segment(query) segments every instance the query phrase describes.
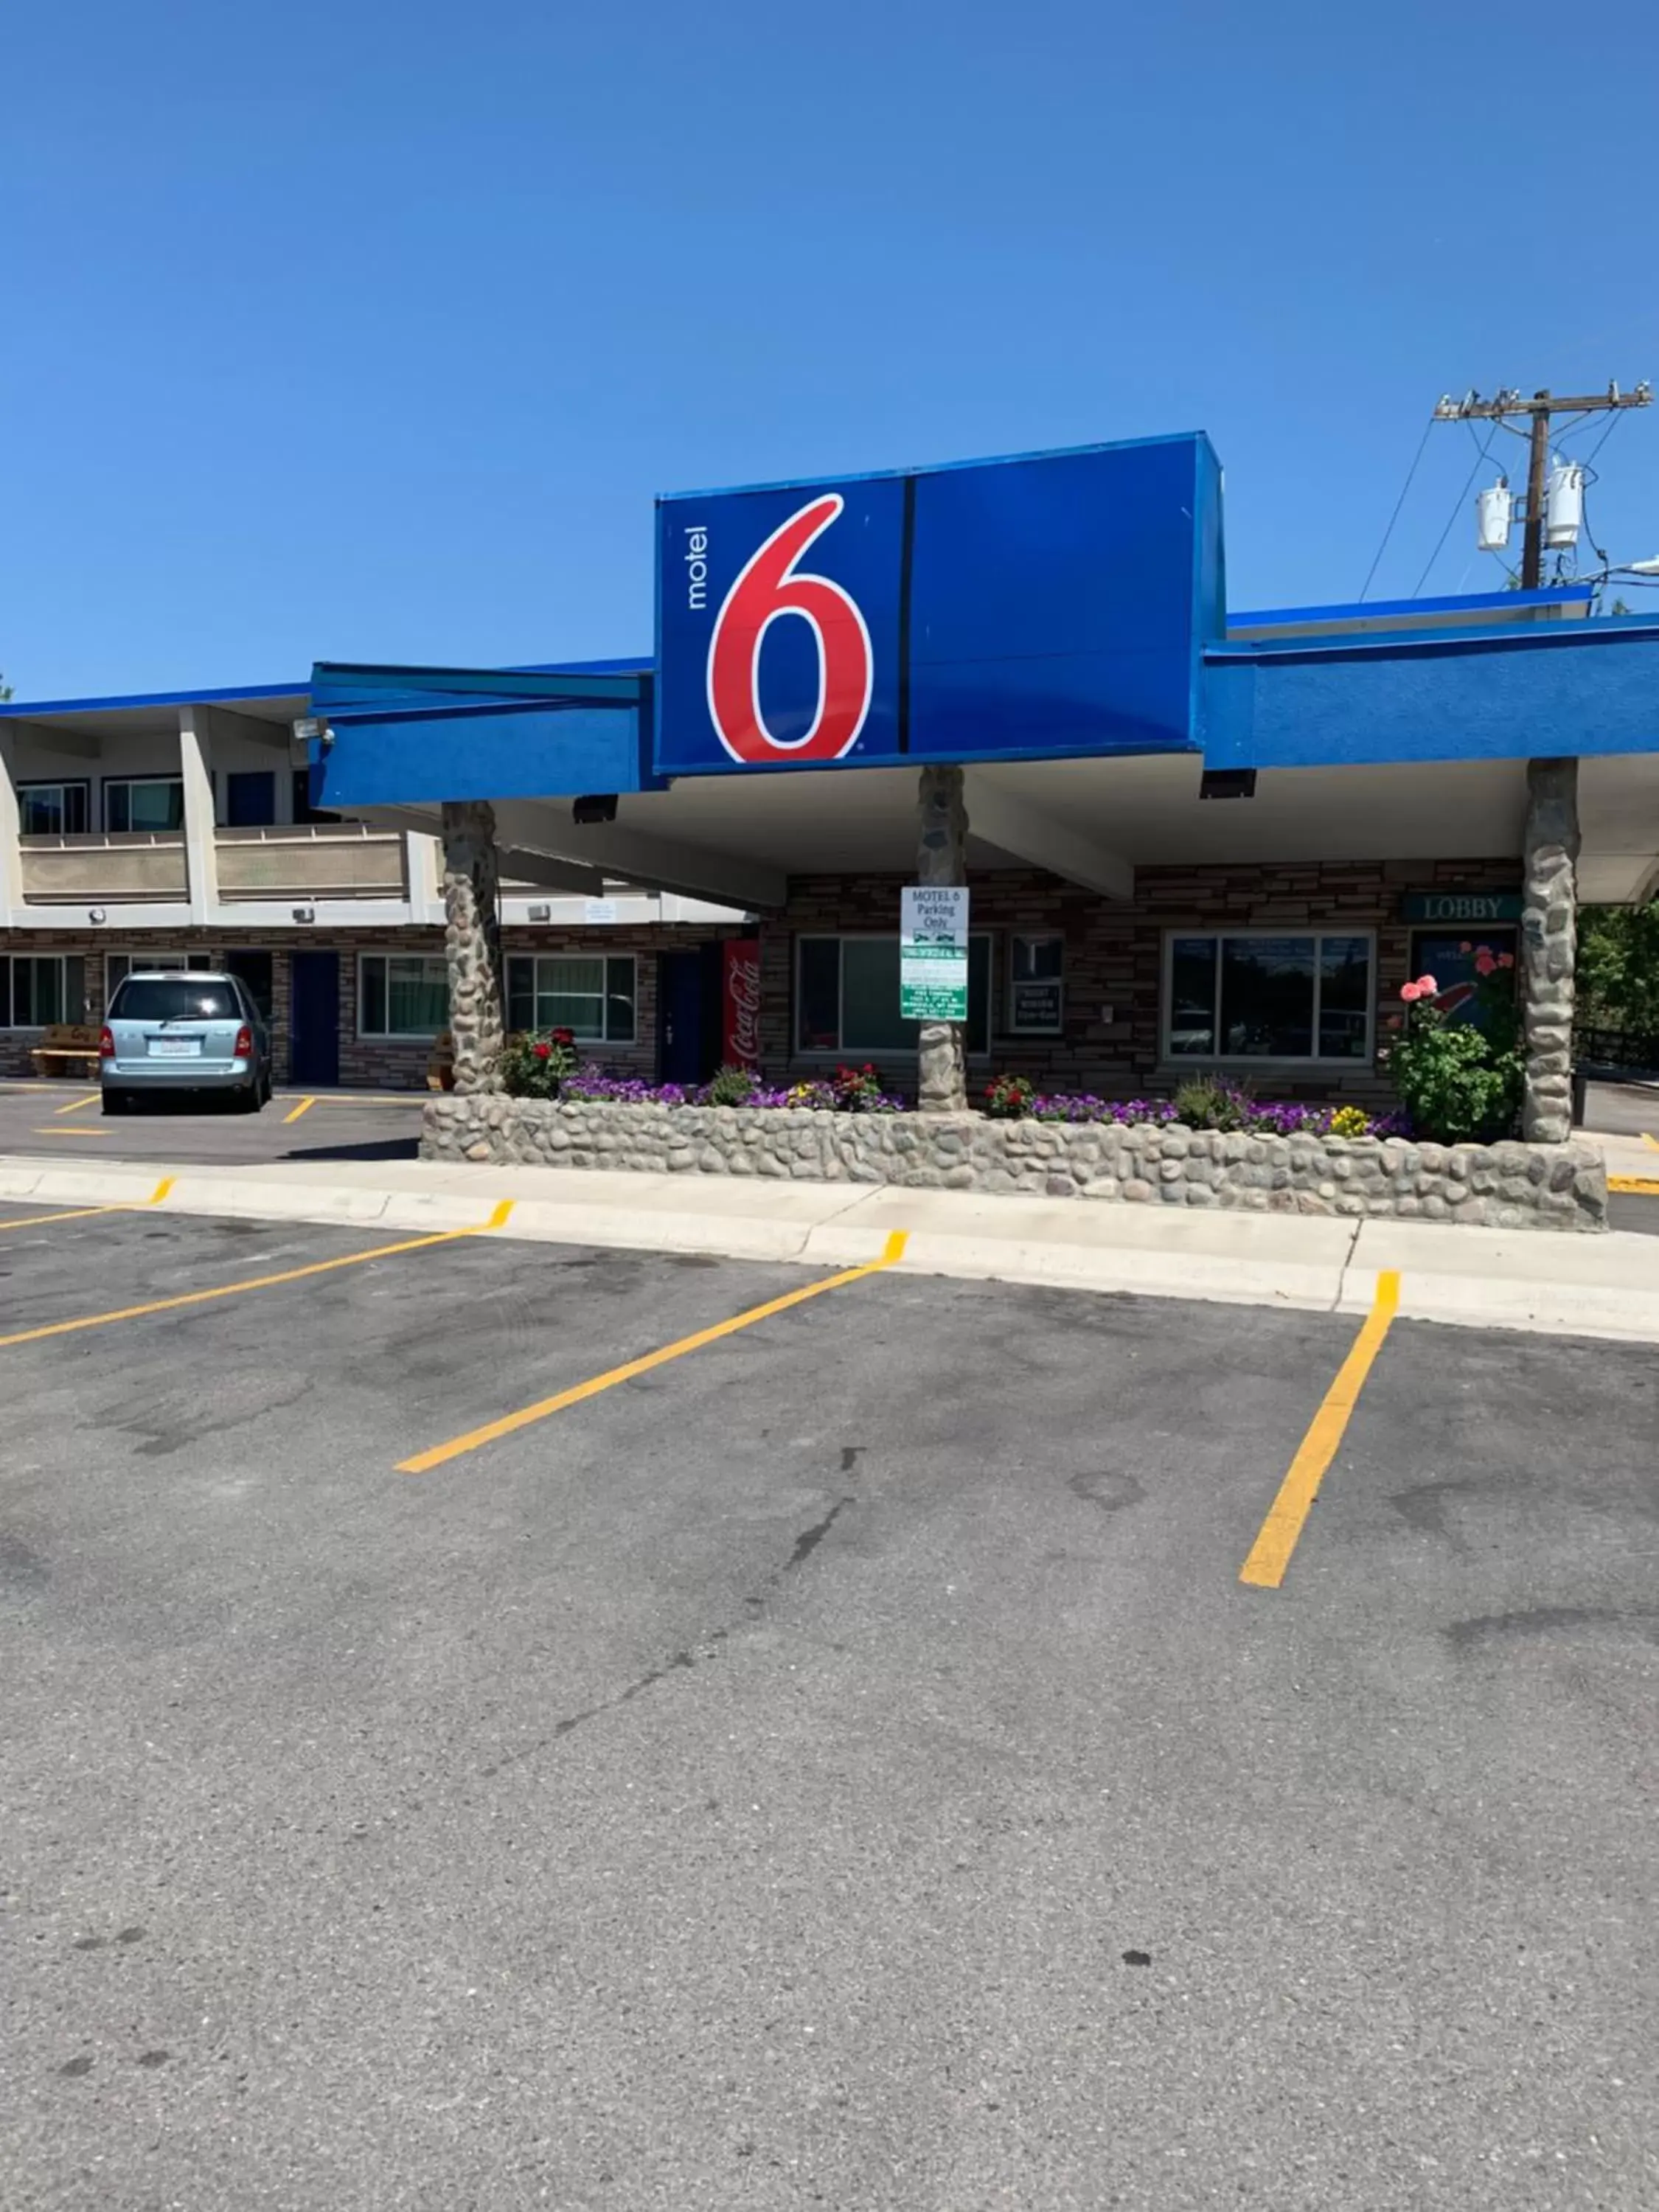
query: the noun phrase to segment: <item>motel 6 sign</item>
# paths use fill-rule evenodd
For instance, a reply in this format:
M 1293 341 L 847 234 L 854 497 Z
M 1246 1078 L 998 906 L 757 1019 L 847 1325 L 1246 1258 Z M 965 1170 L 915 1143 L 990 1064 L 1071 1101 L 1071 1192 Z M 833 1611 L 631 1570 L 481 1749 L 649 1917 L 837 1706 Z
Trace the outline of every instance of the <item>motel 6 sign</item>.
M 659 501 L 656 772 L 665 775 L 1194 749 L 1201 642 L 1222 629 L 1218 469 L 1206 440 L 1193 435 L 901 474 L 678 496 Z

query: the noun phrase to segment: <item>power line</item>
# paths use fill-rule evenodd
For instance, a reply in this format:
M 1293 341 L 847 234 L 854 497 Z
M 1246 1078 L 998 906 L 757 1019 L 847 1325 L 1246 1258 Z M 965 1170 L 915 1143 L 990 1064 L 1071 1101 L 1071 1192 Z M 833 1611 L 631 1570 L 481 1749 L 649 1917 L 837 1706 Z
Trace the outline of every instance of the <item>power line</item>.
M 1359 595 L 1360 603 L 1364 600 L 1405 502 L 1434 425 L 1435 417 L 1431 414 L 1425 426 L 1421 441 L 1411 464 Z
M 1413 589 L 1413 597 L 1419 595 L 1444 544 L 1453 526 L 1464 506 L 1469 491 L 1486 461 L 1495 434 L 1494 431 L 1489 429 L 1485 443 L 1480 447 L 1474 461 L 1426 564 Z

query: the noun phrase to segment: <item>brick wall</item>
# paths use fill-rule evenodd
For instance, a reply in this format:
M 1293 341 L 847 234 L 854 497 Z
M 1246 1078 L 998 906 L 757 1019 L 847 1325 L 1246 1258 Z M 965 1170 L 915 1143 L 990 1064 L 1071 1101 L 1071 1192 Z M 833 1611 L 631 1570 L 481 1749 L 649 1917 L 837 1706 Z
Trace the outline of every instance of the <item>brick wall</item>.
M 1042 1086 L 1121 1097 L 1169 1091 L 1180 1074 L 1159 1065 L 1162 974 L 1164 933 L 1266 927 L 1320 927 L 1375 932 L 1378 1025 L 1407 977 L 1411 929 L 1401 916 L 1403 892 L 1423 889 L 1513 890 L 1522 878 L 1520 858 L 1510 860 L 1291 863 L 1268 866 L 1171 866 L 1139 869 L 1133 905 L 1120 906 L 1036 870 L 980 872 L 970 878 L 972 930 L 992 933 L 992 1052 L 969 1066 L 970 1090 L 993 1071 L 1025 1073 Z M 872 932 L 897 933 L 902 877 L 793 878 L 787 909 L 762 923 L 763 1033 L 767 1073 L 793 1081 L 823 1071 L 825 1060 L 794 1052 L 794 940 L 801 934 Z M 1015 1037 L 1006 1034 L 1008 935 L 1026 932 L 1060 933 L 1064 945 L 1064 1032 L 1057 1037 Z M 1385 1104 L 1391 1093 L 1369 1061 L 1346 1071 L 1263 1068 L 1253 1080 L 1261 1095 Z M 914 1091 L 914 1061 L 894 1054 L 880 1068 L 889 1088 Z
M 424 1089 L 432 1048 L 428 1041 L 362 1037 L 358 1035 L 358 953 L 367 951 L 442 956 L 442 928 L 401 926 L 396 928 L 245 930 L 194 928 L 157 933 L 155 943 L 167 953 L 205 952 L 216 961 L 231 951 L 268 951 L 272 955 L 272 1049 L 276 1080 L 289 1081 L 290 954 L 305 951 L 336 951 L 340 956 L 339 1076 L 343 1085 L 378 1089 Z M 728 926 L 699 924 L 617 928 L 563 929 L 526 925 L 503 929 L 503 952 L 579 953 L 635 956 L 636 1042 L 586 1048 L 590 1064 L 626 1073 L 654 1074 L 657 1054 L 659 954 L 740 933 Z M 65 953 L 83 956 L 88 1022 L 101 1022 L 106 1002 L 104 957 L 106 949 L 144 956 L 143 935 L 56 930 L 0 932 L 0 953 Z M 0 1076 L 26 1076 L 33 1073 L 28 1053 L 38 1033 L 0 1030 Z

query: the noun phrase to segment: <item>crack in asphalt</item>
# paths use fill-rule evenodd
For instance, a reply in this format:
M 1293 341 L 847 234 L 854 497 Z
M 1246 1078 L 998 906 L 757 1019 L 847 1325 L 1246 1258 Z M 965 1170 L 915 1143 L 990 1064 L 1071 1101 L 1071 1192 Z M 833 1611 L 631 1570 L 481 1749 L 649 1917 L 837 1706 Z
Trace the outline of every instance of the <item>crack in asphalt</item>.
M 729 1626 L 719 1626 L 652 1667 L 611 1697 L 564 1716 L 532 1742 L 503 1754 L 476 1772 L 477 1780 L 489 1780 L 534 1758 L 588 1724 L 624 1707 L 676 1674 L 692 1671 L 698 1664 L 716 1658 L 731 1633 Z M 748 1594 L 740 1601 L 748 1623 L 765 1605 L 764 1592 L 775 1589 L 787 1576 L 799 1571 L 821 1545 L 843 1512 L 858 1501 L 851 1493 L 839 1498 L 821 1518 L 798 1534 L 789 1554 L 764 1578 L 761 1594 Z M 369 1831 L 361 1822 L 349 1832 L 351 1840 L 368 1841 Z M 865 1449 L 860 1446 L 843 1449 L 843 1464 L 849 1449 L 855 1455 Z

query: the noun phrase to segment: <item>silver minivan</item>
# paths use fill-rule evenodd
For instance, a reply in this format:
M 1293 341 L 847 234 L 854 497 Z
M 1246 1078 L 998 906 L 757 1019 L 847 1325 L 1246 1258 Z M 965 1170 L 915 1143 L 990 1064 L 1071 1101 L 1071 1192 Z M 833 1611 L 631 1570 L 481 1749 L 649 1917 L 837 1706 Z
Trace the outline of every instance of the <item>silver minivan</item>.
M 245 985 L 234 975 L 204 970 L 131 971 L 118 985 L 103 1026 L 100 1048 L 102 1110 L 106 1115 L 124 1113 L 143 1094 L 218 1094 L 244 1111 L 258 1112 L 271 1093 L 269 1038 L 264 1024 Z

